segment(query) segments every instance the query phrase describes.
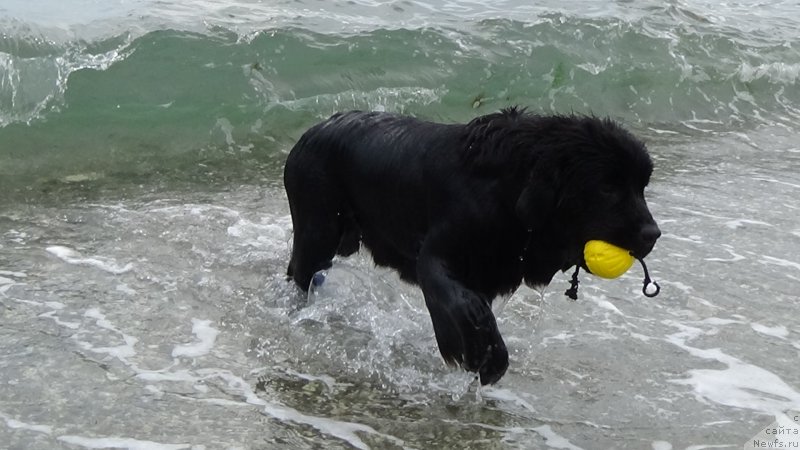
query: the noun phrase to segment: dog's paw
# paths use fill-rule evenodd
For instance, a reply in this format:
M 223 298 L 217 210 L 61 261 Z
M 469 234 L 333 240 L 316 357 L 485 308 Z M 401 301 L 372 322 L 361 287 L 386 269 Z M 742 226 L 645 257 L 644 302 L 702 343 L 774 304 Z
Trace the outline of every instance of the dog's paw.
M 497 327 L 495 318 L 487 302 L 473 297 L 473 301 L 459 304 L 454 308 L 449 309 L 446 314 L 433 314 L 435 331 L 441 354 L 448 364 L 460 366 L 466 371 L 479 373 L 481 384 L 495 384 L 504 374 L 508 366 L 508 353 L 504 342 Z
M 319 271 L 315 273 L 314 274 L 311 280 L 311 286 L 312 288 L 321 286 L 324 282 L 326 278 L 326 273 L 323 271 Z
M 488 357 L 479 369 L 480 381 L 482 385 L 493 384 L 500 380 L 505 373 L 509 364 L 508 357 L 508 353 L 502 338 L 499 342 L 492 344 L 487 350 Z
M 473 333 L 468 331 L 462 337 L 465 346 L 462 366 L 466 370 L 479 373 L 481 385 L 494 384 L 505 374 L 509 363 L 507 349 L 497 327 L 494 316 L 490 314 L 484 317 L 473 329 Z
M 317 300 L 320 295 L 324 295 L 324 292 L 327 291 L 327 284 L 324 288 L 323 286 L 325 283 L 327 276 L 327 271 L 323 270 L 314 273 L 309 283 L 306 296 L 306 300 L 308 305 L 314 304 Z

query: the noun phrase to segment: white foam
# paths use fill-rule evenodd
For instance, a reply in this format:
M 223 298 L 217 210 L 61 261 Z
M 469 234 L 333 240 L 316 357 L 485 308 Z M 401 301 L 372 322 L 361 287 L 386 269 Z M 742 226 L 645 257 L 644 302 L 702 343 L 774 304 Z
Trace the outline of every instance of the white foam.
M 740 80 L 746 83 L 765 78 L 774 83 L 793 85 L 797 82 L 800 75 L 800 64 L 794 64 L 778 61 L 752 66 L 747 62 L 742 62 L 737 71 Z
M 197 376 L 193 375 L 190 371 L 184 369 L 172 372 L 164 371 L 159 371 L 139 370 L 135 378 L 147 381 L 160 382 L 164 381 L 177 382 L 196 383 L 202 380 Z
M 648 129 L 658 134 L 663 134 L 680 135 L 680 133 L 674 131 L 661 129 L 650 127 L 648 127 Z
M 694 244 L 701 244 L 703 243 L 702 239 L 697 236 L 693 236 L 685 237 L 670 233 L 663 233 L 662 238 L 674 239 L 679 241 L 686 242 Z
M 146 385 L 144 388 L 146 391 L 158 397 L 163 396 L 163 391 L 157 387 L 153 385 Z
M 371 448 L 363 442 L 356 434 L 358 432 L 380 436 L 389 440 L 402 447 L 403 441 L 392 436 L 377 432 L 376 430 L 369 426 L 357 423 L 341 421 L 320 417 L 307 415 L 289 407 L 267 404 L 264 409 L 264 413 L 273 417 L 281 421 L 291 421 L 296 423 L 308 425 L 325 434 L 336 437 L 345 441 L 355 448 L 367 450 Z
M 238 377 L 231 376 L 232 381 L 238 381 L 236 385 L 243 385 L 244 392 L 248 399 L 248 403 L 259 404 L 264 407 L 264 413 L 282 421 L 291 421 L 296 423 L 309 425 L 322 433 L 337 437 L 347 442 L 354 447 L 368 449 L 368 448 L 355 433 L 360 432 L 379 436 L 394 443 L 398 446 L 404 447 L 404 442 L 396 437 L 377 431 L 371 427 L 363 424 L 307 415 L 289 407 L 269 403 L 256 396 L 247 382 Z
M 0 285 L 7 284 L 11 284 L 15 283 L 15 281 L 11 279 L 0 276 Z
M 0 270 L 0 276 L 8 276 L 18 278 L 26 278 L 28 275 L 22 272 L 16 272 L 12 271 Z
M 56 317 L 57 311 L 53 310 L 46 313 L 42 313 L 37 317 L 47 318 L 52 320 L 58 325 L 68 328 L 72 329 L 76 329 L 80 328 L 81 323 L 75 322 L 69 322 L 63 321 L 58 317 Z
M 695 369 L 688 372 L 688 379 L 669 380 L 674 383 L 692 386 L 698 399 L 738 408 L 750 409 L 772 414 L 800 407 L 800 394 L 775 374 L 763 368 L 747 363 L 716 348 L 704 349 L 689 346 L 687 342 L 701 335 L 717 333 L 717 328 L 706 332 L 701 329 L 670 321 L 665 321 L 666 324 L 681 328 L 681 332 L 668 336 L 666 340 L 698 358 L 716 361 L 728 367 L 724 369 Z
M 9 241 L 19 244 L 23 244 L 27 241 L 24 240 L 29 237 L 27 233 L 19 231 L 12 229 L 5 233 Z
M 197 216 L 207 216 L 209 212 L 213 212 L 220 213 L 223 217 L 235 218 L 239 217 L 240 213 L 233 209 L 227 207 L 214 205 L 188 204 L 183 204 L 181 205 L 167 206 L 150 209 L 150 212 L 159 213 L 166 213 L 178 217 L 182 217 L 186 215 L 186 213 Z
M 545 445 L 552 448 L 575 450 L 582 450 L 581 447 L 578 447 L 569 442 L 566 438 L 554 432 L 549 425 L 543 425 L 532 429 L 534 431 L 545 439 Z
M 724 245 L 725 249 L 731 257 L 729 258 L 705 258 L 704 261 L 717 262 L 737 262 L 746 259 L 744 256 L 734 252 L 729 245 Z
M 227 235 L 234 237 L 250 237 L 257 241 L 262 241 L 266 239 L 275 240 L 285 240 L 288 236 L 288 231 L 285 227 L 272 223 L 258 224 L 245 219 L 240 219 L 235 223 L 227 228 Z
M 481 388 L 481 397 L 508 402 L 518 405 L 531 412 L 536 412 L 536 409 L 528 402 L 512 390 L 488 386 Z
M 651 444 L 653 450 L 672 450 L 673 448 L 672 444 L 668 442 L 664 441 L 653 441 Z
M 290 239 L 290 232 L 288 228 L 275 223 L 257 223 L 244 219 L 239 219 L 237 222 L 227 228 L 227 234 L 235 239 L 236 245 L 264 250 L 270 253 L 281 253 L 287 250 L 287 244 Z
M 603 341 L 620 340 L 619 336 L 613 333 L 602 331 L 588 331 L 582 334 L 586 336 L 590 336 L 594 337 L 599 341 Z M 608 328 L 619 328 L 626 329 L 614 324 L 609 320 L 607 319 L 602 322 L 606 324 Z
M 44 303 L 30 300 L 13 298 L 12 300 L 16 301 L 16 302 L 30 305 L 43 306 L 44 306 Z M 0 293 L 4 293 L 2 289 L 0 289 Z
M 653 337 L 649 336 L 639 333 L 633 332 L 629 332 L 629 336 L 633 338 L 647 343 L 654 339 Z
M 114 261 L 103 257 L 85 258 L 78 252 L 65 246 L 51 246 L 46 248 L 47 252 L 52 254 L 67 263 L 71 264 L 96 268 L 112 274 L 119 275 L 129 271 L 134 267 L 131 263 L 121 266 Z
M 781 325 L 770 327 L 761 324 L 755 323 L 751 323 L 751 328 L 755 331 L 762 334 L 782 339 L 787 339 L 789 332 L 785 326 Z
M 6 278 L 8 277 L 23 278 L 27 276 L 23 273 L 17 272 L 4 271 L 0 271 L 0 275 L 5 275 L 0 277 L 0 294 L 5 295 L 13 286 L 18 285 L 24 285 L 25 283 L 18 282 L 11 278 Z
M 191 444 L 165 444 L 151 441 L 120 437 L 115 437 L 93 438 L 71 435 L 64 435 L 57 438 L 59 441 L 78 446 L 91 449 L 120 448 L 131 450 L 175 450 L 191 448 Z
M 214 344 L 219 331 L 211 326 L 212 321 L 193 318 L 192 333 L 198 338 L 199 342 L 188 344 L 183 344 L 175 346 L 172 352 L 172 357 L 180 357 L 182 356 L 194 358 L 208 354 L 212 348 Z
M 227 383 L 228 392 L 244 399 L 244 403 L 227 399 L 213 398 L 198 399 L 199 401 L 226 406 L 241 406 L 245 404 L 255 405 L 263 408 L 263 413 L 281 421 L 289 421 L 310 426 L 322 433 L 336 437 L 345 441 L 355 448 L 364 449 L 370 449 L 355 433 L 366 433 L 382 437 L 402 447 L 404 443 L 401 439 L 377 431 L 369 426 L 361 424 L 308 415 L 286 406 L 271 403 L 258 397 L 249 383 L 242 378 L 233 374 L 226 370 L 214 369 L 201 369 L 196 373 L 205 380 L 216 378 L 221 379 Z M 144 378 L 143 373 L 136 377 Z
M 796 184 L 789 182 L 778 180 L 773 178 L 757 177 L 753 177 L 753 180 L 774 183 L 783 185 L 798 189 L 800 189 L 800 184 Z
M 79 341 L 79 344 L 83 349 L 98 353 L 106 354 L 121 360 L 122 361 L 126 361 L 127 359 L 136 355 L 134 347 L 138 340 L 138 339 L 126 335 L 124 336 L 126 343 L 121 345 L 108 347 L 96 347 L 89 343 L 81 341 Z
M 89 308 L 84 314 L 85 317 L 96 319 L 96 324 L 102 328 L 116 332 L 120 332 L 111 322 L 106 319 L 105 315 L 101 313 L 99 309 L 95 308 Z
M 714 219 L 731 220 L 734 218 L 710 214 L 703 211 L 694 210 L 682 207 L 672 207 L 671 209 L 678 211 L 684 212 L 690 214 L 699 216 Z
M 700 398 L 724 405 L 733 407 L 751 409 L 768 413 L 794 408 L 800 406 L 800 395 L 790 387 L 778 376 L 760 367 L 738 361 L 732 361 L 727 368 L 722 370 L 704 369 L 689 370 L 690 377 L 685 380 L 672 380 L 676 383 L 689 385 L 693 387 L 696 395 Z
M 552 341 L 568 341 L 576 336 L 574 335 L 563 331 L 558 334 L 551 336 L 544 337 L 541 341 L 541 346 L 546 346 Z
M 709 317 L 699 322 L 701 323 L 711 325 L 721 326 L 735 324 L 740 324 L 745 323 L 740 320 L 730 319 L 726 319 L 715 317 Z
M 46 434 L 52 434 L 52 427 L 47 425 L 43 425 L 31 424 L 20 421 L 13 418 L 1 412 L 0 413 L 0 417 L 5 423 L 8 428 L 14 429 L 18 429 L 36 432 Z
M 84 313 L 85 317 L 96 319 L 96 325 L 100 327 L 116 333 L 121 336 L 125 343 L 121 345 L 112 347 L 96 347 L 88 342 L 78 341 L 79 345 L 84 349 L 97 353 L 107 354 L 116 358 L 128 364 L 127 359 L 136 355 L 135 346 L 139 339 L 121 332 L 96 308 L 91 308 Z
M 338 383 L 335 378 L 325 375 L 313 375 L 302 373 L 289 369 L 283 370 L 289 375 L 308 381 L 319 381 L 323 383 L 330 389 L 332 389 L 338 385 L 342 385 L 342 383 Z M 251 373 L 255 373 L 252 370 Z
M 763 255 L 761 260 L 766 264 L 777 265 L 777 266 L 794 268 L 795 269 L 800 270 L 800 263 L 779 258 Z
M 756 220 L 746 219 L 734 219 L 736 220 L 731 220 L 725 223 L 725 226 L 731 229 L 736 229 L 740 228 L 745 225 L 758 225 L 770 227 L 773 227 L 773 225 L 766 222 Z
M 121 292 L 128 295 L 133 295 L 137 294 L 137 291 L 131 288 L 126 284 L 124 283 L 120 283 L 122 284 L 117 285 L 115 289 L 116 291 Z
M 607 300 L 605 296 L 593 297 L 595 296 L 589 296 L 590 299 L 600 307 L 620 315 L 625 316 L 614 304 Z

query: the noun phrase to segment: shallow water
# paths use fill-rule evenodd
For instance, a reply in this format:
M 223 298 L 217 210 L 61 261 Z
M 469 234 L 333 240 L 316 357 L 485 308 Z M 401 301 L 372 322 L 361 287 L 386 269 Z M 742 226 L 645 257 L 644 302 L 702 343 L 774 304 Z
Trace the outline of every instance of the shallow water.
M 783 411 L 800 409 L 800 210 L 800 147 L 797 142 L 798 7 L 789 1 L 759 6 L 714 2 L 541 4 L 446 2 L 271 3 L 194 1 L 190 4 L 142 1 L 107 3 L 73 0 L 82 12 L 36 11 L 34 3 L 11 0 L 0 8 L 0 224 L 0 448 L 74 448 L 654 448 L 739 448 Z M 322 289 L 307 302 L 283 277 L 291 240 L 291 222 L 279 175 L 284 157 L 299 132 L 336 109 L 356 107 L 399 111 L 444 121 L 463 120 L 510 103 L 523 103 L 543 112 L 588 111 L 615 116 L 646 139 L 657 168 L 646 196 L 664 234 L 647 262 L 662 291 L 654 300 L 641 295 L 642 272 L 638 265 L 618 280 L 601 280 L 582 273 L 578 302 L 565 298 L 569 274 L 559 274 L 544 294 L 525 288 L 495 307 L 511 356 L 510 370 L 496 387 L 477 389 L 470 375 L 442 365 L 421 294 L 388 270 L 374 268 L 366 253 L 336 263 Z
M 3 209 L 0 293 L 3 302 L 1 403 L 2 433 L 10 448 L 51 448 L 55 445 L 90 448 L 217 448 L 334 447 L 421 448 L 469 445 L 484 448 L 642 448 L 654 445 L 740 445 L 771 421 L 771 414 L 800 406 L 800 378 L 795 365 L 800 346 L 796 290 L 800 276 L 800 228 L 796 222 L 800 152 L 783 136 L 762 129 L 747 138 L 734 134 L 704 140 L 701 158 L 695 141 L 652 146 L 660 168 L 647 195 L 664 233 L 648 263 L 663 292 L 655 300 L 642 297 L 639 268 L 612 282 L 583 276 L 578 302 L 566 300 L 567 275 L 558 277 L 544 295 L 523 288 L 501 308 L 499 324 L 511 351 L 511 368 L 498 386 L 476 392 L 469 376 L 442 366 L 420 293 L 387 271 L 372 268 L 365 255 L 339 262 L 331 271 L 325 288 L 308 307 L 282 276 L 290 241 L 290 220 L 282 191 L 276 187 L 238 186 L 216 191 L 168 190 L 106 200 L 57 204 L 14 205 Z M 726 159 L 712 165 L 714 149 L 725 149 Z

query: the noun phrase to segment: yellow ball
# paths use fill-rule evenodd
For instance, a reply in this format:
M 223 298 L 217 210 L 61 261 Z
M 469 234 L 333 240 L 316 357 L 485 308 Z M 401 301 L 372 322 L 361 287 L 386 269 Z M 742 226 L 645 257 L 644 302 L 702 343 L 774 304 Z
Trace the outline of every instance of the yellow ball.
M 584 259 L 589 270 L 593 274 L 600 277 L 612 279 L 620 276 L 626 272 L 633 264 L 635 259 L 629 251 L 604 241 L 596 240 L 590 240 L 585 244 L 584 251 Z

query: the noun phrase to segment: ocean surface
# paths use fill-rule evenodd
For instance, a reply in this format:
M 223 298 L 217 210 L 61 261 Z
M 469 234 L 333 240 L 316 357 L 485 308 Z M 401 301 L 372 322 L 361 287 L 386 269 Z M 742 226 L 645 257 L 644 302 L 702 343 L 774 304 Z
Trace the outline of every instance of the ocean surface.
M 1 0 L 0 5 L 0 449 L 174 449 L 373 448 L 606 449 L 741 448 L 783 412 L 800 409 L 800 5 L 797 1 L 642 0 L 592 1 L 358 0 Z M 613 117 L 646 141 L 657 167 L 646 196 L 664 234 L 647 262 L 662 291 L 655 299 L 642 296 L 640 267 L 613 281 L 582 275 L 578 302 L 564 297 L 569 277 L 561 273 L 543 293 L 524 288 L 495 308 L 512 358 L 508 374 L 495 387 L 477 389 L 471 376 L 442 364 L 421 293 L 386 270 L 374 268 L 367 253 L 336 262 L 323 289 L 305 300 L 284 279 L 292 228 L 281 178 L 284 157 L 305 129 L 336 111 L 354 109 L 393 111 L 444 122 L 464 121 L 515 103 L 538 113 L 584 113 Z

